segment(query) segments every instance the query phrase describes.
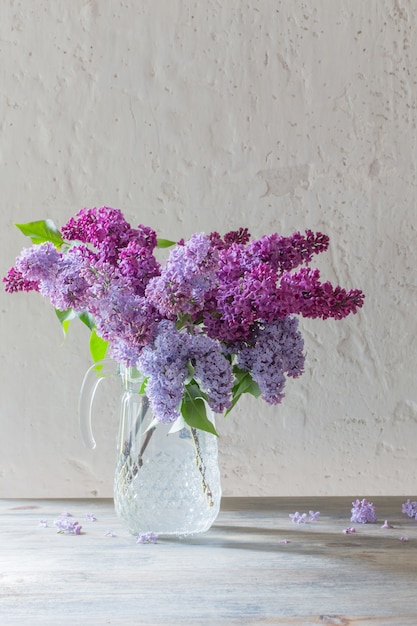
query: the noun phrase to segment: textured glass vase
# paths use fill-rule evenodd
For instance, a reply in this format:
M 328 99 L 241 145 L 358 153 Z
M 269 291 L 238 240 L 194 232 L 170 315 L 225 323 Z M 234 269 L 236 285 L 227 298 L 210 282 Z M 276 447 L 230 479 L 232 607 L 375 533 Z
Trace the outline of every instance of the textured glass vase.
M 221 489 L 218 455 L 217 438 L 212 434 L 192 428 L 183 423 L 172 425 L 156 423 L 145 394 L 138 393 L 144 380 L 136 369 L 119 366 L 111 361 L 105 361 L 100 364 L 102 368 L 98 374 L 94 366 L 86 373 L 80 395 L 80 422 L 83 439 L 87 447 L 94 448 L 95 444 L 91 429 L 91 411 L 97 384 L 107 376 L 114 374 L 116 368 L 122 383 L 121 407 L 114 482 L 114 503 L 116 512 L 125 527 L 133 534 L 152 532 L 162 535 L 186 536 L 208 530 L 215 520 L 220 509 Z

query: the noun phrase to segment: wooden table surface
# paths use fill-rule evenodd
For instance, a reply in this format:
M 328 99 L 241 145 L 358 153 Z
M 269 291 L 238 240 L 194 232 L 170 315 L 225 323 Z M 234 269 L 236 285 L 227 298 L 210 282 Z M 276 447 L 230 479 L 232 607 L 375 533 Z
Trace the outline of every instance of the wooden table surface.
M 160 539 L 157 544 L 140 544 L 120 526 L 110 500 L 0 500 L 0 624 L 61 625 L 106 624 L 187 626 L 264 624 L 342 626 L 377 624 L 395 626 L 417 625 L 417 522 L 401 513 L 401 505 L 407 498 L 368 498 L 375 504 L 379 522 L 375 524 L 355 524 L 356 534 L 345 534 L 343 530 L 350 526 L 351 498 L 224 498 L 217 522 L 207 533 L 185 539 Z M 58 534 L 53 522 L 64 511 L 71 513 L 84 527 L 81 535 Z M 288 514 L 320 510 L 320 521 L 295 525 Z M 386 518 L 394 527 L 390 529 L 380 528 Z M 88 513 L 96 516 L 96 521 L 86 520 Z

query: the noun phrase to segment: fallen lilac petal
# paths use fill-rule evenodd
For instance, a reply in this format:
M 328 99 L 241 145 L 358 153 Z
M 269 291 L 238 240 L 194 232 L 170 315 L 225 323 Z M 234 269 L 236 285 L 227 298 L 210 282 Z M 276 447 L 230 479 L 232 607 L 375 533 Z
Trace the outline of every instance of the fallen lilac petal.
M 307 515 L 306 513 L 300 514 L 298 511 L 293 514 L 289 514 L 290 519 L 295 523 L 301 524 L 302 523 L 306 523 L 307 519 Z
M 356 529 L 353 527 L 348 527 L 343 530 L 344 535 L 345 534 L 352 534 L 356 532 Z
M 315 512 L 313 511 L 309 511 L 309 521 L 311 522 L 315 521 L 319 521 L 320 517 L 320 513 L 319 511 Z
M 47 520 L 43 519 L 42 518 L 39 522 L 39 526 L 46 527 L 48 527 L 48 523 Z
M 136 543 L 142 543 L 140 544 L 149 543 L 157 543 L 158 537 L 159 536 L 155 533 L 151 532 L 147 532 L 143 533 L 141 533 L 137 536 L 136 540 Z
M 387 521 L 389 520 L 385 520 L 383 526 L 382 524 L 381 529 L 391 529 L 394 527 Z
M 67 511 L 65 509 L 64 511 L 61 515 L 61 517 L 73 517 L 73 515 Z
M 408 539 L 410 538 L 403 536 L 398 539 L 402 542 L 407 542 L 410 540 Z
M 87 513 L 86 516 L 86 521 L 93 522 L 97 520 L 97 518 L 93 515 L 95 514 Z
M 283 539 L 279 541 L 279 543 L 286 544 L 290 543 L 290 540 L 286 539 Z
M 104 535 L 104 536 L 115 537 L 116 537 L 116 535 L 112 529 L 110 527 L 105 534 Z

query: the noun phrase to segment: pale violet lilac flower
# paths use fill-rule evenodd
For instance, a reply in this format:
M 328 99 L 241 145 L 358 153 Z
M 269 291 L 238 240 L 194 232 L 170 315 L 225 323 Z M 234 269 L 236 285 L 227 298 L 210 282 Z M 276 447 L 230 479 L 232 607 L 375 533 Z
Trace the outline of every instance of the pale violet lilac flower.
M 353 507 L 351 510 L 352 515 L 350 521 L 356 523 L 373 523 L 377 521 L 377 518 L 375 508 L 373 503 L 368 502 L 365 498 L 361 500 L 358 499 L 352 503 Z
M 209 237 L 202 233 L 196 233 L 186 242 L 174 248 L 159 276 L 151 279 L 146 289 L 146 295 L 149 300 L 161 314 L 169 319 L 175 319 L 178 314 L 194 316 L 202 310 L 204 306 L 206 293 L 214 286 L 218 259 L 218 251 L 213 246 Z
M 18 257 L 17 256 L 15 267 L 27 280 L 34 281 L 50 281 L 56 275 L 58 267 L 62 257 L 54 245 L 50 242 L 46 242 L 41 244 L 24 249 Z
M 218 342 L 202 333 L 199 333 L 194 335 L 190 335 L 189 356 L 189 360 L 194 369 L 194 378 L 198 382 L 200 387 L 207 395 L 207 401 L 209 405 L 214 412 L 221 413 L 231 406 L 232 393 L 231 393 L 234 380 L 230 361 L 224 355 Z
M 104 535 L 104 536 L 109 537 L 116 537 L 116 535 L 113 530 L 114 529 L 109 528 Z
M 408 542 L 409 540 L 409 538 L 405 536 L 402 536 L 398 539 L 402 542 Z
M 179 332 L 174 323 L 168 320 L 162 320 L 158 326 L 154 342 L 143 349 L 138 360 L 138 367 L 143 374 L 148 377 L 146 392 L 155 417 L 163 423 L 170 423 L 179 417 L 181 401 L 184 393 L 184 387 L 188 372 L 187 364 L 189 357 L 189 335 L 185 332 Z
M 344 535 L 345 534 L 352 534 L 356 533 L 356 531 L 355 527 L 348 527 L 343 530 Z
M 48 523 L 46 519 L 41 519 L 39 522 L 39 526 L 44 527 L 48 527 Z
M 47 242 L 40 245 L 36 245 L 23 251 L 16 261 L 16 268 L 28 281 L 36 281 L 39 293 L 50 300 L 51 304 L 58 310 L 65 310 L 72 307 L 83 311 L 87 304 L 86 295 L 88 285 L 81 274 L 84 263 L 84 253 L 78 248 L 71 248 L 66 255 L 60 254 L 52 243 Z
M 319 521 L 320 517 L 320 512 L 318 511 L 315 512 L 311 510 L 309 512 L 309 520 L 310 522 Z
M 138 359 L 138 367 L 144 375 L 148 377 L 146 391 L 150 403 L 156 418 L 160 421 L 166 423 L 172 422 L 179 417 L 182 399 L 186 380 L 189 375 L 189 363 L 193 367 L 195 380 L 200 383 L 200 388 L 206 393 L 209 406 L 216 412 L 221 412 L 231 405 L 231 391 L 233 383 L 232 367 L 221 351 L 220 345 L 214 340 L 202 334 L 190 334 L 185 329 L 178 331 L 173 321 L 162 320 L 158 325 L 154 341 L 143 349 Z
M 91 522 L 95 522 L 97 519 L 94 514 L 90 513 L 87 513 L 86 516 L 86 521 Z

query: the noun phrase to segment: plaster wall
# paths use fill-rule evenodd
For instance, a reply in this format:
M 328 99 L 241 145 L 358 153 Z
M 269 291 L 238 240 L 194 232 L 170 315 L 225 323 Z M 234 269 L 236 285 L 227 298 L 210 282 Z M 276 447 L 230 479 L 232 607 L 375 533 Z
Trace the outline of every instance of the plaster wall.
M 162 237 L 178 239 L 199 231 L 226 231 L 246 225 L 254 237 L 277 231 L 284 235 L 308 228 L 329 234 L 330 250 L 315 261 L 324 278 L 344 286 L 364 289 L 367 299 L 361 312 L 342 321 L 301 321 L 307 355 L 305 375 L 287 385 L 286 400 L 276 408 L 247 398 L 218 427 L 223 486 L 225 495 L 366 495 L 415 493 L 417 410 L 416 365 L 416 195 L 417 5 L 413 0 L 207 0 L 200 2 L 189 0 L 2 0 L 0 28 L 0 271 L 3 276 L 27 242 L 12 224 L 49 217 L 61 225 L 81 207 L 106 205 L 121 208 L 131 222 L 152 225 Z M 75 497 L 111 495 L 117 418 L 116 387 L 100 391 L 95 419 L 97 451 L 82 448 L 76 421 L 78 391 L 89 362 L 87 331 L 74 323 L 65 342 L 51 306 L 36 294 L 9 295 L 0 290 L 0 495 L 4 497 Z

